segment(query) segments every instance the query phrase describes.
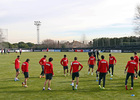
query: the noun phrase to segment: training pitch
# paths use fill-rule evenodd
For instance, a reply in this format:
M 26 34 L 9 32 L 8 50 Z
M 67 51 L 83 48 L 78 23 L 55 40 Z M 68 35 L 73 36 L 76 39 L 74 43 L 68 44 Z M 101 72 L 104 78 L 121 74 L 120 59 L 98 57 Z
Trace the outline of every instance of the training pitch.
M 92 77 L 92 75 L 88 75 L 88 67 L 87 63 L 88 59 L 88 55 L 87 53 L 73 52 L 33 52 L 29 53 L 22 53 L 21 57 L 20 58 L 20 68 L 22 63 L 23 62 L 28 58 L 30 59 L 29 66 L 29 71 L 28 88 L 22 87 L 22 83 L 24 79 L 24 76 L 21 72 L 19 76 L 20 81 L 14 81 L 15 75 L 15 70 L 13 62 L 19 54 L 17 53 L 13 53 L 4 55 L 0 55 L 0 100 L 53 100 L 84 100 L 130 100 L 135 99 L 139 100 L 140 98 L 140 78 L 139 76 L 137 80 L 134 80 L 134 88 L 133 90 L 125 90 L 125 85 L 124 85 L 126 74 L 124 74 L 124 70 L 128 60 L 130 60 L 130 56 L 133 56 L 133 53 L 112 53 L 112 55 L 116 57 L 117 61 L 117 65 L 116 63 L 115 68 L 113 79 L 109 79 L 111 78 L 109 74 L 107 74 L 106 79 L 106 85 L 105 90 L 103 90 L 99 89 L 98 84 L 96 80 L 96 76 L 95 72 L 97 68 L 97 64 L 94 68 L 94 73 Z M 80 76 L 79 81 L 78 90 L 72 90 L 71 81 L 71 76 L 64 77 L 63 71 L 63 67 L 60 65 L 60 61 L 64 54 L 66 54 L 69 61 L 69 68 L 70 70 L 70 65 L 73 60 L 74 56 L 78 57 L 78 61 L 84 66 L 82 70 L 80 72 Z M 47 55 L 47 61 L 49 57 L 53 57 L 53 61 L 54 75 L 55 75 L 52 80 L 51 87 L 52 90 L 50 91 L 47 90 L 47 84 L 46 86 L 46 90 L 42 91 L 45 80 L 44 78 L 39 78 L 40 73 L 41 71 L 41 67 L 38 62 L 45 55 Z M 99 55 L 105 55 L 105 60 L 107 60 L 107 62 L 109 58 L 108 54 L 110 53 L 102 53 Z M 128 88 L 130 89 L 130 84 L 131 82 L 129 77 L 128 84 Z M 131 96 L 133 94 L 136 96 Z M 139 57 L 139 52 L 138 55 Z

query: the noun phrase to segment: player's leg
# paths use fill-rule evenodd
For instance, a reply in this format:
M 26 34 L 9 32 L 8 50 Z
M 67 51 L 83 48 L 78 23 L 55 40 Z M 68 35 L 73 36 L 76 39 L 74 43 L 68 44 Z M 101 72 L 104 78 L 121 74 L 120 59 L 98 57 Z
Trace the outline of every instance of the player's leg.
M 42 66 L 41 64 L 41 68 L 42 70 L 40 75 L 40 79 L 41 78 L 44 72 L 43 64 Z
M 66 76 L 65 70 L 66 70 L 65 66 L 63 66 L 64 74 L 65 78 Z
M 125 86 L 126 90 L 128 90 L 127 85 L 128 80 L 130 75 L 130 73 L 127 73 L 125 82 Z
M 110 68 L 112 68 L 112 72 L 111 77 L 113 76 L 114 69 L 114 65 L 112 63 L 112 67 Z
M 44 65 L 42 65 L 42 70 L 41 74 L 44 79 Z
M 91 75 L 93 75 L 94 67 L 94 65 L 92 65 L 92 71 Z
M 98 80 L 98 74 L 96 69 L 96 80 Z
M 109 72 L 111 76 L 111 74 L 110 70 L 111 66 L 110 63 L 109 66 Z
M 103 89 L 105 89 L 105 83 L 106 73 L 103 73 Z
M 78 85 L 79 81 L 79 72 L 77 72 L 76 75 L 76 85 L 75 89 L 77 90 Z
M 28 77 L 27 79 L 26 77 L 24 81 L 25 85 L 23 86 L 28 87 L 27 84 Z
M 46 79 L 44 83 L 43 91 L 44 89 L 45 91 L 46 82 L 47 84 L 48 79 Z
M 135 74 L 131 73 L 131 86 L 130 90 L 133 90 L 133 83 L 134 75 Z
M 88 75 L 90 74 L 90 66 L 89 64 Z
M 16 69 L 16 74 L 15 81 L 19 81 L 18 76 L 20 73 L 19 69 Z
M 99 88 L 101 88 L 101 84 L 102 74 L 101 72 L 99 75 Z
M 74 85 L 75 73 L 72 73 L 72 88 L 74 91 Z
M 69 71 L 67 66 L 67 68 L 67 76 Z
M 76 77 L 76 85 L 75 89 L 77 90 L 78 85 L 79 81 L 79 77 Z
M 51 80 L 49 78 L 48 85 L 48 90 L 51 90 L 50 85 L 51 87 Z
M 47 83 L 48 79 L 48 74 L 44 74 L 46 75 L 46 81 L 45 79 L 43 90 L 45 90 L 45 87 Z

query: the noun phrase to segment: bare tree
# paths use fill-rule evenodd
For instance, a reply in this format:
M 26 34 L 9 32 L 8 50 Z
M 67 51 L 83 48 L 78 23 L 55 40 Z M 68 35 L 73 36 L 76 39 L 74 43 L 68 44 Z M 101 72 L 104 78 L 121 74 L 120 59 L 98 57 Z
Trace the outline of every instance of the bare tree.
M 59 43 L 51 39 L 45 39 L 47 40 L 43 40 L 42 43 L 44 45 L 45 45 L 49 48 L 56 48 L 58 44 Z
M 140 5 L 137 5 L 136 10 L 135 16 L 134 19 L 135 28 L 134 29 L 135 34 L 140 35 Z

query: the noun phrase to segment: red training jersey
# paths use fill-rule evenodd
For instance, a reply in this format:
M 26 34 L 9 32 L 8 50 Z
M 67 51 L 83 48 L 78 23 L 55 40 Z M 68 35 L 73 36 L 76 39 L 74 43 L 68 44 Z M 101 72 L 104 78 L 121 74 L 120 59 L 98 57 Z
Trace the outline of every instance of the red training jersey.
M 99 63 L 97 71 L 99 71 L 101 73 L 105 73 L 109 70 L 109 66 L 107 61 L 103 59 L 99 61 Z
M 68 66 L 68 59 L 66 58 L 62 58 L 60 62 L 62 66 Z
M 18 58 L 15 60 L 15 69 L 19 69 L 20 65 L 20 62 Z
M 46 62 L 46 58 L 43 57 L 39 62 L 40 65 L 44 65 Z
M 23 72 L 28 72 L 28 66 L 29 66 L 28 62 L 24 62 L 23 61 L 22 66 L 21 68 Z
M 80 70 L 83 68 L 83 65 L 78 62 L 78 61 L 74 61 L 71 63 L 70 73 L 71 73 L 71 71 L 72 71 L 72 73 L 79 72 L 79 66 L 81 66 Z M 72 71 L 73 70 L 73 71 Z
M 129 60 L 126 66 L 126 70 L 128 67 L 128 71 L 126 72 L 130 73 L 134 73 L 135 70 L 138 71 L 138 64 L 133 60 L 130 61 Z
M 53 64 L 50 62 L 46 62 L 44 65 L 44 73 L 46 74 L 50 74 L 51 72 L 54 76 L 53 69 Z
M 138 56 L 134 56 L 134 60 L 138 65 L 139 59 L 139 57 Z
M 112 57 L 109 57 L 109 64 L 114 64 L 114 60 L 116 64 L 117 61 L 116 58 L 114 56 L 110 56 Z
M 96 63 L 96 60 L 94 56 L 92 56 L 94 57 L 90 56 L 88 62 L 88 64 L 93 65 L 97 64 Z

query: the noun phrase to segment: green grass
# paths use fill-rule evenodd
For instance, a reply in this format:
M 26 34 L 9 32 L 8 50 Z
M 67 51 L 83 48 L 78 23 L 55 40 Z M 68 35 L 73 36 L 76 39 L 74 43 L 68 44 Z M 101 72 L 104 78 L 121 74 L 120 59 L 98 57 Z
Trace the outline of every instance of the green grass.
M 40 52 L 36 53 L 32 52 L 33 53 L 22 53 L 20 61 L 23 62 L 28 58 L 30 59 L 29 68 L 29 74 L 30 78 L 28 80 L 28 88 L 25 88 L 21 86 L 21 82 L 23 82 L 24 78 L 24 74 L 20 74 L 19 77 L 20 81 L 14 81 L 15 75 L 15 71 L 13 62 L 18 54 L 14 53 L 9 54 L 5 55 L 0 55 L 0 100 L 6 99 L 9 100 L 43 100 L 47 99 L 52 100 L 64 100 L 68 99 L 77 100 L 101 100 L 105 99 L 108 100 L 130 100 L 135 99 L 135 100 L 140 98 L 140 79 L 136 80 L 134 80 L 134 90 L 130 90 L 126 91 L 124 85 L 126 75 L 124 73 L 124 69 L 128 60 L 129 60 L 130 56 L 133 56 L 133 53 L 113 53 L 117 60 L 117 64 L 115 66 L 115 70 L 113 78 L 113 80 L 110 80 L 110 75 L 108 74 L 106 78 L 106 89 L 104 90 L 99 89 L 98 84 L 98 82 L 96 82 L 95 70 L 97 69 L 97 66 L 95 66 L 94 74 L 93 76 L 89 75 L 87 75 L 88 65 L 87 67 L 88 54 L 86 53 L 64 52 Z M 84 67 L 80 73 L 79 83 L 78 90 L 74 91 L 72 90 L 71 83 L 71 76 L 65 77 L 64 78 L 63 72 L 63 68 L 60 64 L 60 61 L 64 54 L 66 54 L 69 60 L 69 67 L 70 69 L 70 64 L 73 60 L 74 57 L 77 56 L 79 61 Z M 51 86 L 52 90 L 50 91 L 47 90 L 43 91 L 42 90 L 45 80 L 44 78 L 39 78 L 40 73 L 41 71 L 41 67 L 38 62 L 46 53 L 47 57 L 48 60 L 49 57 L 53 57 L 53 61 L 54 71 L 55 76 L 53 77 Z M 105 58 L 108 62 L 108 53 L 103 53 L 101 54 L 105 55 Z M 130 88 L 130 78 L 128 81 L 128 88 Z M 130 95 L 135 94 L 134 98 Z M 47 89 L 47 84 L 46 87 Z

